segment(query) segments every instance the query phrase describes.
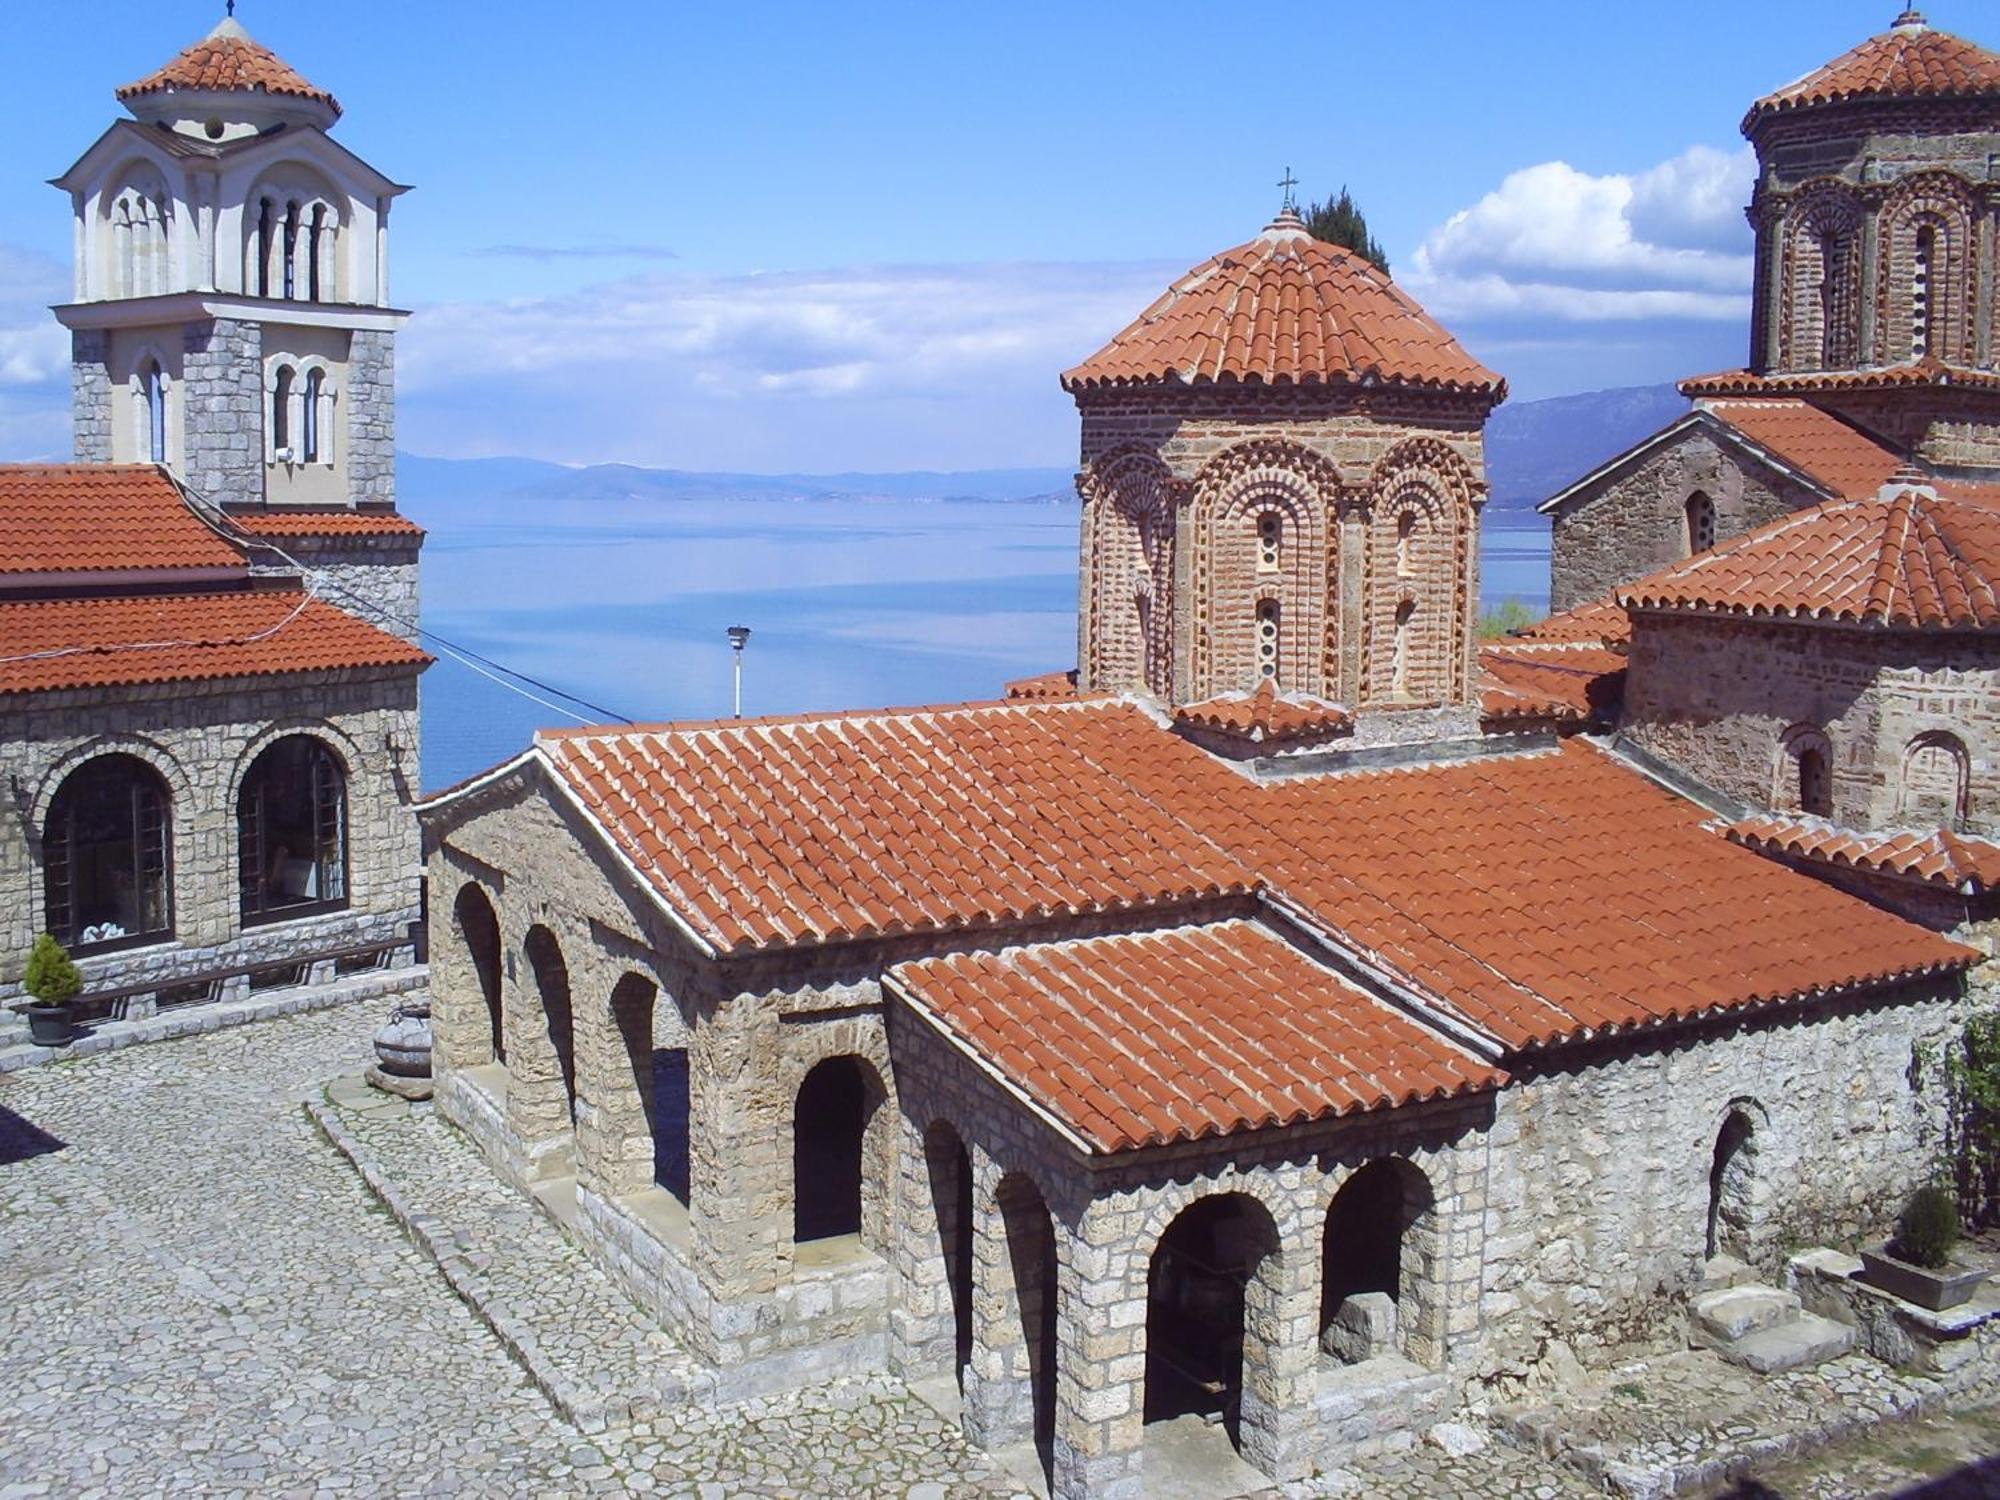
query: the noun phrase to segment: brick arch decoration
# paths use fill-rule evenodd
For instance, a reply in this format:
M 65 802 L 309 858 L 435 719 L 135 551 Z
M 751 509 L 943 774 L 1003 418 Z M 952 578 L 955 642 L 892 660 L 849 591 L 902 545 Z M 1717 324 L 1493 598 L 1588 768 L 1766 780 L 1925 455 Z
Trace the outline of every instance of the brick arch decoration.
M 1338 589 L 1337 518 L 1349 496 L 1337 467 L 1323 455 L 1284 439 L 1260 439 L 1233 446 L 1206 464 L 1194 480 L 1192 619 L 1181 638 L 1191 643 L 1191 692 L 1197 699 L 1250 688 L 1256 684 L 1256 605 L 1263 599 L 1276 598 L 1281 610 L 1280 686 L 1321 695 L 1329 690 L 1329 663 L 1337 659 L 1337 611 L 1328 608 Z M 1254 515 L 1275 508 L 1286 520 L 1281 566 L 1275 578 L 1259 579 Z
M 1950 731 L 1934 729 L 1921 732 L 1911 738 L 1902 752 L 1898 781 L 1898 811 L 1901 818 L 1924 825 L 1935 824 L 1955 829 L 1962 826 L 1969 813 L 1970 757 L 1964 740 Z
M 1485 491 L 1469 462 L 1442 440 L 1427 436 L 1403 440 L 1382 456 L 1370 476 L 1364 513 L 1367 542 L 1363 557 L 1360 701 L 1377 701 L 1389 695 L 1397 611 L 1407 601 L 1423 626 L 1412 648 L 1406 697 L 1414 701 L 1457 702 L 1468 696 L 1473 603 L 1472 568 L 1477 509 Z M 1398 535 L 1405 516 L 1415 517 L 1409 574 L 1398 567 Z
M 1808 755 L 1819 754 L 1822 773 L 1830 780 L 1833 762 L 1831 743 L 1825 731 L 1813 724 L 1796 723 L 1783 730 L 1775 750 L 1770 807 L 1789 811 L 1807 811 L 1803 791 L 1804 766 Z
M 1138 688 L 1164 699 L 1172 694 L 1175 584 L 1174 561 L 1179 508 L 1187 491 L 1153 449 L 1128 445 L 1094 460 L 1078 477 L 1078 489 L 1087 509 L 1090 562 L 1086 589 L 1085 664 L 1090 687 L 1119 691 Z
M 1852 185 L 1821 178 L 1801 188 L 1780 223 L 1781 287 L 1780 366 L 1788 371 L 1847 367 L 1858 362 L 1861 264 L 1860 231 L 1864 215 L 1861 198 Z M 1834 328 L 1831 340 L 1824 335 L 1827 310 L 1823 305 L 1822 285 L 1829 273 L 1837 278 L 1831 312 Z M 1827 265 L 1822 241 L 1832 237 L 1836 262 Z
M 1894 187 L 1879 211 L 1876 298 L 1876 360 L 1884 364 L 1902 364 L 1912 360 L 1914 269 L 1919 232 L 1929 227 L 1935 237 L 1928 289 L 1931 356 L 1945 362 L 1970 365 L 1976 361 L 1975 310 L 1978 304 L 1978 268 L 1974 234 L 1981 208 L 1970 185 L 1956 173 L 1935 170 L 1908 177 Z

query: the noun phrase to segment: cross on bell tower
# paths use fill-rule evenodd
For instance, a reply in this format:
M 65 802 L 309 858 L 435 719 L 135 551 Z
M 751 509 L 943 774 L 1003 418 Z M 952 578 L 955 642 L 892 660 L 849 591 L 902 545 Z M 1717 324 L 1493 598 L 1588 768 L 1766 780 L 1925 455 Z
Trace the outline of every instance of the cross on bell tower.
M 1294 191 L 1298 183 L 1290 167 L 1285 166 L 1284 175 L 1278 182 L 1283 194 L 1280 212 L 1289 213 L 1297 213 L 1297 204 Z

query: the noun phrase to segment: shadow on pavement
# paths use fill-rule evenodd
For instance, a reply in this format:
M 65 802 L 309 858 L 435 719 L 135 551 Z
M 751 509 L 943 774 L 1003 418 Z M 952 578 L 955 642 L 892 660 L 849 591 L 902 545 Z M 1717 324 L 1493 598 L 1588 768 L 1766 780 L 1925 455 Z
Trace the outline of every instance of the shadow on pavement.
M 0 1105 L 0 1165 L 7 1165 L 66 1149 L 67 1143 L 53 1136 L 4 1105 Z

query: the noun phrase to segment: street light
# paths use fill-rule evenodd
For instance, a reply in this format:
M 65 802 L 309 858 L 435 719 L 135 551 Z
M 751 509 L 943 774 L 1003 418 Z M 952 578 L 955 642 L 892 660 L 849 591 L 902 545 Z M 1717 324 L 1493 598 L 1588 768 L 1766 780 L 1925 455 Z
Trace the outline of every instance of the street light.
M 742 714 L 742 674 L 744 649 L 751 634 L 750 626 L 737 625 L 728 627 L 726 633 L 734 653 L 734 717 L 740 718 Z

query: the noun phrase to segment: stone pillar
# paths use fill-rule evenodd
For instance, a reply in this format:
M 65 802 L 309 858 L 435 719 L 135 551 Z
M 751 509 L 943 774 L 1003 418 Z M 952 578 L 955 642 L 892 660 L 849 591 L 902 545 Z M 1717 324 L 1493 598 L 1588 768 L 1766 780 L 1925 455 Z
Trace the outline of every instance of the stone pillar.
M 184 478 L 207 499 L 217 503 L 260 503 L 265 495 L 264 430 L 264 391 L 261 330 L 255 323 L 221 318 L 187 325 L 184 331 L 182 387 Z
M 347 446 L 345 464 L 350 497 L 354 503 L 394 503 L 396 499 L 395 470 L 395 387 L 394 334 L 386 331 L 358 330 L 350 335 L 349 358 L 341 400 L 344 409 Z
M 1857 366 L 1888 363 L 1879 347 L 1881 336 L 1878 315 L 1878 299 L 1881 271 L 1879 256 L 1880 242 L 1880 214 L 1878 208 L 1872 207 L 1863 215 L 1860 226 L 1861 288 L 1857 337 L 1852 363 Z
M 1340 702 L 1351 706 L 1359 704 L 1366 615 L 1365 582 L 1366 516 L 1360 504 L 1350 504 L 1337 510 L 1333 523 L 1338 538 L 1335 558 L 1339 675 L 1338 682 L 1328 686 Z
M 82 329 L 72 332 L 72 414 L 74 458 L 79 463 L 111 462 L 113 458 L 114 397 L 107 365 L 108 335 L 101 329 Z
M 579 1186 L 610 1200 L 624 1197 L 653 1185 L 652 1016 L 658 987 L 642 975 L 627 972 L 603 999 L 597 982 L 578 994 L 576 1155 Z
M 1051 1493 L 1054 1500 L 1141 1500 L 1145 1493 L 1142 1471 L 1147 1277 L 1151 1244 L 1136 1244 L 1146 1216 L 1130 1203 L 1092 1203 L 1075 1233 L 1066 1233 L 1058 1271 L 1058 1349 Z
M 970 1224 L 961 1225 L 956 1181 L 958 1137 L 942 1125 L 933 1127 L 939 1137 L 929 1140 L 908 1115 L 898 1112 L 895 1123 L 897 1212 L 895 1241 L 888 1256 L 892 1281 L 890 1301 L 890 1369 L 904 1380 L 956 1372 L 958 1352 L 957 1319 L 947 1246 L 959 1243 L 957 1236 L 970 1233 Z M 898 1058 L 899 1068 L 909 1059 Z
M 575 1172 L 574 1130 L 560 1058 L 549 1032 L 549 1013 L 524 942 L 508 950 L 503 986 L 503 1015 L 508 1069 L 507 1117 L 523 1180 L 531 1184 L 562 1178 Z
M 692 1261 L 703 1284 L 719 1302 L 774 1290 L 790 1271 L 793 1224 L 791 1190 L 793 1097 L 775 1078 L 775 1061 L 781 1050 L 775 1011 L 759 1017 L 751 997 L 737 997 L 716 1008 L 697 1024 L 690 1039 L 690 1152 Z
M 1033 1266 L 1023 1264 L 1025 1246 L 1015 1242 L 1033 1228 L 1026 1221 L 1041 1205 L 1023 1203 L 1018 1177 L 1002 1185 L 1000 1167 L 981 1151 L 974 1156 L 972 1346 L 964 1387 L 964 1423 L 969 1438 L 989 1451 L 1034 1437 L 1034 1395 L 1028 1333 L 1043 1298 L 1049 1293 Z
M 1314 1386 L 1318 1359 L 1320 1247 L 1313 1216 L 1296 1208 L 1279 1222 L 1279 1248 L 1264 1256 L 1246 1287 L 1240 1446 L 1243 1459 L 1280 1482 L 1303 1478 L 1310 1470 Z

